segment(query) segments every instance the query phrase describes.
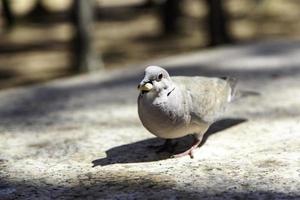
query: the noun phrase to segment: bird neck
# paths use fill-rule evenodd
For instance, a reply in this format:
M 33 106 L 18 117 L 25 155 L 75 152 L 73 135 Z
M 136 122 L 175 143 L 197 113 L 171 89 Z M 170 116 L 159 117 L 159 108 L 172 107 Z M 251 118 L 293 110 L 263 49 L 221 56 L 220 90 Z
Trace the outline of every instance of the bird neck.
M 174 83 L 170 82 L 167 87 L 164 88 L 158 92 L 158 96 L 168 96 L 172 94 L 176 88 L 176 85 Z

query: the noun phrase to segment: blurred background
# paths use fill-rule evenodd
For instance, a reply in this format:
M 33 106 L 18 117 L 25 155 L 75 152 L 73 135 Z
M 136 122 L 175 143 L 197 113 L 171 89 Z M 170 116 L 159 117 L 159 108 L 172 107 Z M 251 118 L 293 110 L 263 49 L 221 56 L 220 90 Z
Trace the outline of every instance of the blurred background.
M 296 0 L 197 0 L 1 0 L 0 5 L 1 16 L 0 21 L 0 89 L 21 85 L 26 85 L 81 73 L 93 72 L 97 70 L 110 70 L 125 67 L 140 65 L 148 61 L 174 55 L 213 48 L 223 45 L 234 44 L 264 40 L 275 40 L 285 38 L 299 38 L 300 28 L 300 3 Z

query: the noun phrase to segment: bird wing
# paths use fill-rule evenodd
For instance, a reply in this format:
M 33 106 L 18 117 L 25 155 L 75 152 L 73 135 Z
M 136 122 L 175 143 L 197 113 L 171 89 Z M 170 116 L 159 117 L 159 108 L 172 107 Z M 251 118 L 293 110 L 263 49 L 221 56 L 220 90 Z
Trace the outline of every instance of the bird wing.
M 233 89 L 231 85 L 231 79 L 213 78 L 197 76 L 191 77 L 178 76 L 171 78 L 174 82 L 182 91 L 189 105 L 189 111 L 193 120 L 197 122 L 213 123 L 218 117 L 220 113 L 224 110 L 225 106 L 230 100 L 232 93 Z

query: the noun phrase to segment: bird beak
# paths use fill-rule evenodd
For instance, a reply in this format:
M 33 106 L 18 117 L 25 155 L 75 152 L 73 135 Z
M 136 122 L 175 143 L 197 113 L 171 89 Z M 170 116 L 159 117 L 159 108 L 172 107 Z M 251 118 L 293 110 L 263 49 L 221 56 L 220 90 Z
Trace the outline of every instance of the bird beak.
M 151 89 L 152 91 L 153 85 L 154 84 L 147 82 L 146 83 L 142 81 L 138 86 L 138 90 L 145 92 L 149 92 Z

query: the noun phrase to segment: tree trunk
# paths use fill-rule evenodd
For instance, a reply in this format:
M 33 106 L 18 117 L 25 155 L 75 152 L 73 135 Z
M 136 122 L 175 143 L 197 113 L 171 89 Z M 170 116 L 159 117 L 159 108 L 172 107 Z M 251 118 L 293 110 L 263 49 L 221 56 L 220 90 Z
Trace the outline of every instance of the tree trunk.
M 10 28 L 14 25 L 15 21 L 15 19 L 12 12 L 9 0 L 2 0 L 2 10 L 3 10 L 2 14 L 5 21 L 5 24 L 6 28 Z
M 179 29 L 178 24 L 178 19 L 181 14 L 180 9 L 180 0 L 165 0 L 160 7 L 161 7 L 160 12 L 160 13 L 162 24 L 163 33 L 166 34 L 171 34 L 178 33 Z
M 93 34 L 94 8 L 95 2 L 92 0 L 74 0 L 72 16 L 75 30 L 75 34 L 73 42 L 73 52 L 74 70 L 78 72 L 85 72 L 97 70 L 103 68 L 100 58 L 98 58 L 95 50 Z
M 215 46 L 221 44 L 230 43 L 232 40 L 230 36 L 229 35 L 227 23 L 227 16 L 226 12 L 223 7 L 223 1 L 221 0 L 206 0 L 208 7 L 209 12 L 208 13 L 208 20 L 207 20 L 210 39 L 210 46 Z

